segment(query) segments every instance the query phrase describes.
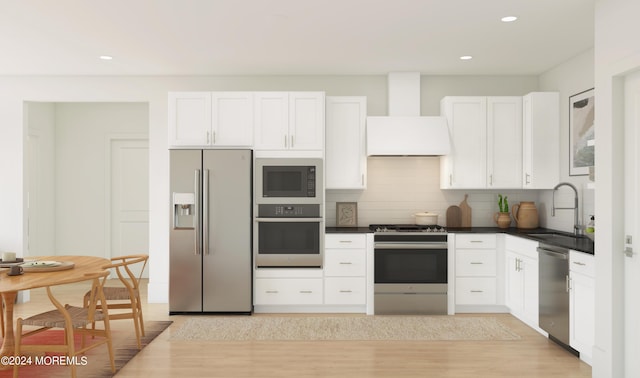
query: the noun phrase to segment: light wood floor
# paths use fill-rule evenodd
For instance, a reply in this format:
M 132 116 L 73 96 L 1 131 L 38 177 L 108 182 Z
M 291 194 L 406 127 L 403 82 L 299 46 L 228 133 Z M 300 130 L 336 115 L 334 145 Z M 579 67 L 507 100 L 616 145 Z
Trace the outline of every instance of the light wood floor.
M 531 329 L 515 318 L 506 314 L 488 314 L 498 317 L 523 339 L 515 341 L 412 341 L 407 342 L 391 341 L 315 341 L 194 342 L 169 340 L 172 332 L 178 329 L 187 316 L 169 316 L 167 304 L 144 304 L 145 320 L 172 320 L 174 324 L 134 357 L 115 377 L 223 377 L 227 378 L 248 377 L 294 377 L 298 378 L 311 377 L 478 377 L 591 377 L 591 367 Z M 32 291 L 32 302 L 16 305 L 16 316 L 35 313 L 50 306 L 47 298 L 40 293 Z M 131 320 L 112 321 L 113 329 L 132 329 Z M 69 285 L 69 290 L 63 294 L 70 299 L 80 297 L 84 289 L 76 289 Z

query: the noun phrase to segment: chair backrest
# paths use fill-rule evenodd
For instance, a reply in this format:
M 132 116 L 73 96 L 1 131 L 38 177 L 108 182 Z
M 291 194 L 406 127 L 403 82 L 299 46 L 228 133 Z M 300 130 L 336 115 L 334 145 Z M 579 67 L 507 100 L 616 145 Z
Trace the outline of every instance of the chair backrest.
M 137 290 L 139 287 L 139 283 L 148 261 L 148 255 L 144 254 L 138 254 L 136 255 L 130 255 L 115 257 L 111 258 L 111 263 L 103 268 L 107 269 L 114 268 L 118 276 L 124 285 L 129 289 Z M 131 267 L 137 264 L 143 264 L 137 277 L 133 272 Z

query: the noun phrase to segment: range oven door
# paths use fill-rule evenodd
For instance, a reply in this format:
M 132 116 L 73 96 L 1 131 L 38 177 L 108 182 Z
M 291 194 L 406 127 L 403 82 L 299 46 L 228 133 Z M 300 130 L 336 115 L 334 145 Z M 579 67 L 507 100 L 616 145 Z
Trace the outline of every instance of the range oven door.
M 321 268 L 323 260 L 324 238 L 324 221 L 320 218 L 256 218 L 256 223 L 254 239 L 255 263 L 257 268 L 297 267 L 314 268 Z
M 418 243 L 414 245 L 410 243 L 376 243 L 374 253 L 374 314 L 447 314 L 448 309 L 447 290 L 448 254 L 446 244 L 436 243 Z

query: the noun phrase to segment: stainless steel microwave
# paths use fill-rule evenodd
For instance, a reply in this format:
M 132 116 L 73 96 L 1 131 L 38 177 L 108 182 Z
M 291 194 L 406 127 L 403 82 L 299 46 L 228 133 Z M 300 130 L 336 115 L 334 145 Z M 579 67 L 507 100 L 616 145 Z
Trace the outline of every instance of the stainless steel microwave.
M 258 158 L 255 162 L 255 185 L 256 203 L 303 203 L 322 204 L 324 192 L 323 179 L 324 177 L 322 159 L 312 158 Z

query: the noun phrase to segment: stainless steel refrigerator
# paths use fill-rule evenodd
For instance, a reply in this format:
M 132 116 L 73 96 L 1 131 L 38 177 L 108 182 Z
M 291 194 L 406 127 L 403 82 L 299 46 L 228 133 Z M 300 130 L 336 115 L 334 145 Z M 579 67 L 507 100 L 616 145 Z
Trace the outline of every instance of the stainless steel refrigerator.
M 171 197 L 169 314 L 218 312 L 233 313 L 251 313 L 252 306 L 252 152 L 248 150 L 170 150 L 170 189 Z

